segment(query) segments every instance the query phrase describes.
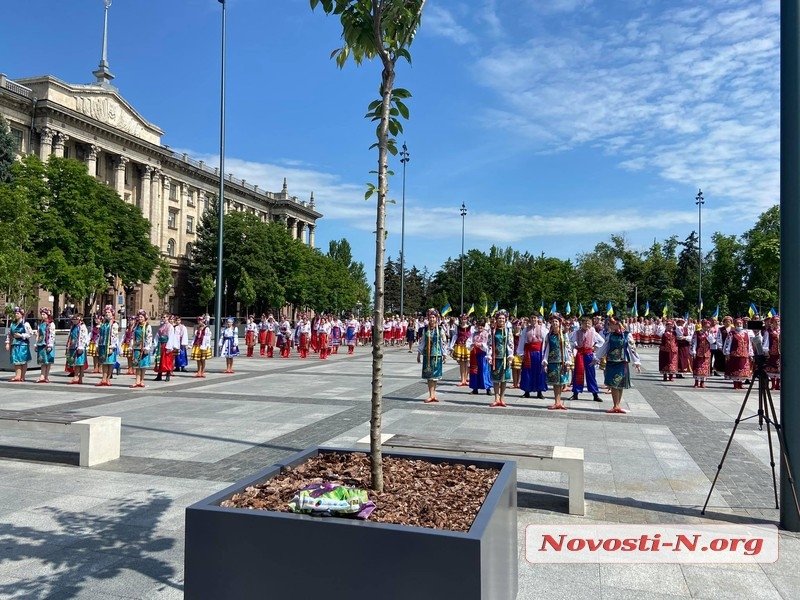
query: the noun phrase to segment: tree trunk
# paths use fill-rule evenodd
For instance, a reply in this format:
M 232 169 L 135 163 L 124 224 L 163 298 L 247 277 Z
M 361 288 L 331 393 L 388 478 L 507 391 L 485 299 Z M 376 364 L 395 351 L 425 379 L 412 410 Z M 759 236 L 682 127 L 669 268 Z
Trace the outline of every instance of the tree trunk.
M 371 412 L 370 427 L 370 452 L 372 488 L 377 491 L 383 491 L 381 440 L 382 401 L 384 288 L 385 235 L 388 157 L 388 133 L 392 91 L 395 76 L 393 63 L 384 61 L 384 69 L 382 73 L 382 113 L 378 135 L 379 150 L 378 165 L 378 189 L 376 231 L 376 248 L 373 344 Z

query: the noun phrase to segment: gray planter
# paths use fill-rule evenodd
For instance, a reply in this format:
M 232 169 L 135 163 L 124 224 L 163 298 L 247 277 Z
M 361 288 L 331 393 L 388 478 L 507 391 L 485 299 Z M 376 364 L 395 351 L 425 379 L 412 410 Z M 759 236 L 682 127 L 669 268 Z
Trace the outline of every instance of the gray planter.
M 500 467 L 500 474 L 468 533 L 464 533 L 337 518 L 322 518 L 296 514 L 219 507 L 220 503 L 249 486 L 268 480 L 278 474 L 282 466 L 295 466 L 322 452 L 354 452 L 358 450 L 319 448 L 301 452 L 187 508 L 186 512 L 185 595 L 186 600 L 241 598 L 276 598 L 309 597 L 330 593 L 342 598 L 371 598 L 413 600 L 457 598 L 461 600 L 510 600 L 516 598 L 518 582 L 516 467 L 514 462 L 390 452 L 386 456 L 406 456 L 435 463 L 444 462 L 474 464 L 480 467 Z

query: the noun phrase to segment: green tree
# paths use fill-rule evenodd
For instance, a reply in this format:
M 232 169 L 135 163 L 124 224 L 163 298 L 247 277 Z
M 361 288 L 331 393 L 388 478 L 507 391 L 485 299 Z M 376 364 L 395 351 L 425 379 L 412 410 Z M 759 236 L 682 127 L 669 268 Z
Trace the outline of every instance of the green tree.
M 244 307 L 246 316 L 249 316 L 249 308 L 255 303 L 256 297 L 256 292 L 253 280 L 248 274 L 246 270 L 242 269 L 238 285 L 236 291 L 236 296 L 243 307 Z
M 760 215 L 755 225 L 742 236 L 744 247 L 743 258 L 745 273 L 745 286 L 747 290 L 763 289 L 770 292 L 763 303 L 777 305 L 778 301 L 780 274 L 780 215 L 779 206 L 775 205 Z M 755 301 L 755 298 L 748 298 L 747 303 Z
M 168 309 L 165 305 L 166 298 L 174 285 L 173 275 L 169 263 L 162 258 L 159 263 L 158 270 L 156 274 L 156 280 L 154 288 L 161 304 L 161 311 L 162 313 Z
M 371 444 L 371 481 L 373 489 L 380 491 L 384 488 L 380 444 L 380 434 L 382 407 L 382 368 L 383 358 L 382 337 L 384 305 L 384 287 L 383 274 L 385 247 L 386 204 L 388 188 L 388 153 L 397 154 L 395 136 L 403 131 L 399 117 L 408 118 L 408 110 L 403 101 L 411 95 L 405 89 L 395 88 L 396 65 L 400 57 L 410 62 L 411 56 L 408 50 L 418 28 L 426 0 L 309 0 L 312 10 L 320 4 L 325 13 L 339 16 L 342 27 L 343 46 L 334 52 L 337 64 L 341 69 L 350 57 L 358 64 L 377 57 L 383 65 L 379 99 L 369 105 L 367 117 L 378 122 L 376 133 L 377 141 L 373 146 L 378 150 L 377 185 L 368 184 L 367 198 L 377 192 L 375 284 L 373 352 L 370 432 Z
M 731 306 L 738 306 L 745 301 L 743 290 L 744 271 L 742 261 L 743 246 L 734 235 L 727 236 L 715 232 L 712 236 L 713 249 L 710 254 L 708 273 L 709 288 L 708 299 L 704 298 L 707 307 L 705 310 L 711 315 L 716 308 L 716 304 L 720 306 L 720 315 L 729 314 Z
M 36 283 L 36 258 L 32 248 L 31 234 L 34 224 L 35 216 L 31 210 L 29 200 L 24 190 L 9 184 L 0 185 L 0 214 L 2 218 L 4 232 L 0 239 L 0 291 L 10 303 L 25 307 L 33 297 Z
M 0 184 L 6 183 L 10 181 L 12 176 L 12 166 L 16 160 L 17 150 L 17 145 L 15 140 L 5 119 L 0 115 Z
M 212 275 L 206 274 L 201 277 L 200 281 L 198 298 L 201 305 L 204 305 L 207 313 L 208 311 L 211 300 L 215 298 L 216 288 Z

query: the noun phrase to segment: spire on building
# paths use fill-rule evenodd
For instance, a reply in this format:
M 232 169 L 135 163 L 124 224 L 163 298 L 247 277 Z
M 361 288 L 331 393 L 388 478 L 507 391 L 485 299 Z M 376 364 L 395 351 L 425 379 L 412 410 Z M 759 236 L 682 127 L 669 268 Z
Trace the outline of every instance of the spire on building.
M 107 56 L 108 19 L 108 10 L 112 3 L 112 0 L 103 0 L 105 5 L 104 29 L 102 47 L 102 54 L 98 70 L 94 71 L 93 74 L 97 79 L 96 83 L 105 86 L 110 86 L 110 81 L 115 77 L 110 71 Z
M 315 208 L 315 202 L 314 193 L 312 190 L 310 197 L 310 208 L 313 209 Z
M 286 177 L 284 177 L 283 182 L 283 187 L 282 191 L 284 194 L 288 194 L 287 180 Z

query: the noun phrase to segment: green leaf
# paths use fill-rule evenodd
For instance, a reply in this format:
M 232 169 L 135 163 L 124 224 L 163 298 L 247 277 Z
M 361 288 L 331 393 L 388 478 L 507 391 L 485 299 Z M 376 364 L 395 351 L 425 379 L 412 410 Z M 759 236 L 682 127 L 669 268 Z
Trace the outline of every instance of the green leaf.
M 404 103 L 399 100 L 395 99 L 394 102 L 397 109 L 402 117 L 407 120 L 409 119 L 409 111 L 407 107 Z
M 406 99 L 412 97 L 411 93 L 407 90 L 403 88 L 394 88 L 392 92 L 393 97 L 402 99 Z

